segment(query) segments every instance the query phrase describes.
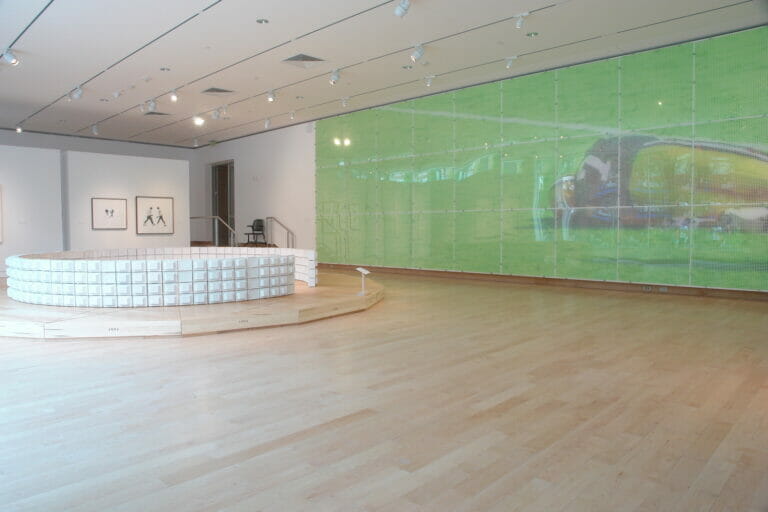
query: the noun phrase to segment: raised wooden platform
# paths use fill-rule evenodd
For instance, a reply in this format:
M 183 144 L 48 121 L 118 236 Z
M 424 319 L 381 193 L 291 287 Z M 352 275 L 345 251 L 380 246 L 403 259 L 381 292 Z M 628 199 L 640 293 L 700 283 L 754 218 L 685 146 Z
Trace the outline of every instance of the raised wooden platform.
M 43 306 L 19 303 L 7 297 L 4 292 L 0 296 L 0 336 L 40 339 L 67 339 L 105 337 L 129 337 L 182 336 L 302 323 L 364 310 L 380 301 L 385 293 L 383 287 L 372 280 L 366 281 L 366 296 L 359 296 L 360 280 L 357 276 L 323 272 L 318 287 L 309 287 L 301 282 L 296 282 L 296 292 L 292 295 L 252 301 L 192 306 L 137 308 L 84 308 Z

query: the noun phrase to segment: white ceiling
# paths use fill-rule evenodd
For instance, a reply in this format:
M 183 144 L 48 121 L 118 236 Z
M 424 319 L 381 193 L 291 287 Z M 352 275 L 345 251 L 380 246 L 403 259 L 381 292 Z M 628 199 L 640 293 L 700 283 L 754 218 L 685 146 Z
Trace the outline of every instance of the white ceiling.
M 393 14 L 399 0 L 162 0 L 132 0 L 128 2 L 97 0 L 0 0 L 0 52 L 9 45 L 22 62 L 16 67 L 0 63 L 0 128 L 12 129 L 19 124 L 27 131 L 92 137 L 91 126 L 98 122 L 98 138 L 191 147 L 265 131 L 266 118 L 272 129 L 432 93 L 632 51 L 656 47 L 768 23 L 768 0 L 412 0 L 409 13 L 401 19 Z M 308 69 L 287 65 L 281 61 L 301 52 L 325 60 Z M 144 115 L 139 106 L 156 97 L 159 111 L 169 115 Z M 425 56 L 406 70 L 413 45 L 424 44 Z M 201 93 L 211 86 L 235 92 L 219 97 Z M 84 91 L 82 99 L 69 101 L 67 94 L 81 84 Z M 217 121 L 211 118 L 212 110 L 227 105 L 227 115 Z M 327 79 L 333 69 L 341 69 L 341 80 L 333 87 Z M 515 28 L 516 15 L 530 11 L 521 30 Z M 510 70 L 505 67 L 505 57 L 519 56 Z M 203 127 L 193 125 L 194 114 L 207 119 Z M 270 103 L 265 98 L 269 90 L 276 91 L 277 101 Z M 181 99 L 172 104 L 168 93 L 176 89 Z M 435 76 L 431 88 L 424 85 L 426 76 Z M 346 108 L 340 99 L 349 98 Z

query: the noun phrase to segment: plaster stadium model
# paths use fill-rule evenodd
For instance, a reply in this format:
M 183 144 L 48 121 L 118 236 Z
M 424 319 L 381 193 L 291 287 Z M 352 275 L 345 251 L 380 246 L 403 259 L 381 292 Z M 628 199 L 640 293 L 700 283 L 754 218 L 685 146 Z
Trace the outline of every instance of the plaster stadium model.
M 170 306 L 244 301 L 288 295 L 294 293 L 295 280 L 304 281 L 309 286 L 316 286 L 316 253 L 312 250 L 273 248 L 215 247 L 159 248 L 92 250 L 10 256 L 6 260 L 8 279 L 8 296 L 16 301 L 34 304 L 77 307 L 139 307 Z

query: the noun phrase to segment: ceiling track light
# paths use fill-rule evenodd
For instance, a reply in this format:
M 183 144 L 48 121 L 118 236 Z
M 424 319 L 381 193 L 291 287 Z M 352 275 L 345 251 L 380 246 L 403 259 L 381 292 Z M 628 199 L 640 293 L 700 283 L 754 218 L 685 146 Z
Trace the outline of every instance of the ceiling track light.
M 420 44 L 419 44 L 414 47 L 414 50 L 410 56 L 411 61 L 416 62 L 423 57 L 424 53 L 424 47 Z
M 211 112 L 211 118 L 214 120 L 219 120 L 221 117 L 221 112 L 218 108 Z
M 269 102 L 273 102 L 277 99 L 273 90 L 269 90 L 267 94 L 267 101 Z
M 179 97 L 177 92 L 175 91 L 177 90 L 172 90 L 170 96 L 170 101 L 174 103 L 175 103 L 178 101 Z
M 399 17 L 402 18 L 407 14 L 410 7 L 410 0 L 401 0 L 397 6 L 395 7 L 394 14 Z
M 425 83 L 426 87 L 431 87 L 434 79 L 435 77 L 434 75 L 430 75 L 430 76 L 425 77 Z
M 198 115 L 194 116 L 193 117 L 193 123 L 197 126 L 203 126 L 205 122 L 205 119 L 202 117 Z
M 91 132 L 94 136 L 98 136 L 99 134 L 99 130 L 97 122 L 96 124 L 91 125 Z
M 349 101 L 349 97 L 345 97 L 341 98 L 341 103 L 342 107 L 346 108 L 348 105 Z
M 23 128 L 19 125 L 18 124 L 15 128 L 16 133 L 19 134 L 23 132 Z
M 290 120 L 294 120 L 296 115 L 295 111 L 291 111 L 290 110 L 289 115 Z
M 68 98 L 70 101 L 73 100 L 77 100 L 81 98 L 83 94 L 83 90 L 80 85 L 74 89 L 68 94 Z
M 340 73 L 338 69 L 334 69 L 331 74 L 330 76 L 329 83 L 332 85 L 334 85 L 339 81 L 340 77 Z
M 515 27 L 520 30 L 523 26 L 525 18 L 526 17 L 531 13 L 527 12 L 524 12 L 526 13 L 521 13 L 516 16 L 515 15 L 516 20 Z
M 147 112 L 156 112 L 157 108 L 157 104 L 156 100 L 152 99 L 148 101 L 147 102 L 146 106 Z
M 510 69 L 513 65 L 518 56 L 510 56 L 512 57 L 507 57 L 505 60 L 505 65 L 506 69 Z
M 5 50 L 2 54 L 2 60 L 12 66 L 16 66 L 20 63 L 20 59 L 12 52 L 10 48 Z
M 268 117 L 264 122 L 264 127 L 265 129 L 269 129 L 271 125 L 271 121 Z

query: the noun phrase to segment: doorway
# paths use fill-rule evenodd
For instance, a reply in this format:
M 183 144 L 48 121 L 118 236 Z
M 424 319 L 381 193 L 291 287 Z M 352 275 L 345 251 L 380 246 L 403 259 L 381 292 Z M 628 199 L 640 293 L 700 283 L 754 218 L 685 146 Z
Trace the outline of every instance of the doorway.
M 224 220 L 230 226 L 235 227 L 234 210 L 234 160 L 211 164 L 212 174 L 212 215 L 217 216 Z M 216 246 L 227 246 L 231 245 L 231 237 L 232 233 L 215 218 L 212 227 L 213 231 L 212 238 Z

